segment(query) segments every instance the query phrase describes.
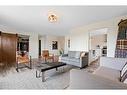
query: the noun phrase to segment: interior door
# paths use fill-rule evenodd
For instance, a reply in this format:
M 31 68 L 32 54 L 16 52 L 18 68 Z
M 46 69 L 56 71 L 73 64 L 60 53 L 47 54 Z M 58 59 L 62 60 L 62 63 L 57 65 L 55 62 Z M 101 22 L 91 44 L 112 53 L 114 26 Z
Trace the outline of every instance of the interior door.
M 2 56 L 1 60 L 4 65 L 10 67 L 10 66 L 14 66 L 16 62 L 16 52 L 17 42 L 17 38 L 16 34 L 1 33 L 1 52 Z

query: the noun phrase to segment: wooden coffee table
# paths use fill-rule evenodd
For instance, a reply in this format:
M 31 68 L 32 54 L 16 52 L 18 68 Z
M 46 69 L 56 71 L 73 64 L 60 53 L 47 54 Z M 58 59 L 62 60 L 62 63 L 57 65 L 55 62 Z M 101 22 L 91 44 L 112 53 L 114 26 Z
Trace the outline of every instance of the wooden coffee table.
M 45 80 L 45 74 L 44 76 L 45 72 L 46 71 L 53 69 L 56 69 L 57 72 L 57 68 L 67 65 L 65 63 L 61 62 L 48 62 L 46 63 L 42 63 L 37 66 L 36 67 L 36 78 L 42 77 L 42 82 L 46 81 Z M 40 76 L 40 72 L 41 74 L 43 76 Z M 39 76 L 38 74 L 39 71 Z

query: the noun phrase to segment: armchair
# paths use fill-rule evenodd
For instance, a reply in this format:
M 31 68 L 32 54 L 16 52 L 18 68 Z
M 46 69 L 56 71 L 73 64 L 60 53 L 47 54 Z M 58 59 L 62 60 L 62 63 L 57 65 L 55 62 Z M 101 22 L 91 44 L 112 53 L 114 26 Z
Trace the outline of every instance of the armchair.
M 52 60 L 53 63 L 54 61 L 54 54 L 49 54 L 49 51 L 47 50 L 43 50 L 42 53 L 42 57 L 43 57 L 45 62 L 49 61 L 47 60 Z
M 31 56 L 29 57 L 26 53 L 22 52 L 20 53 L 22 54 L 18 54 L 17 57 L 16 67 L 16 71 L 19 72 L 19 69 L 27 67 L 27 68 L 32 69 L 32 65 Z

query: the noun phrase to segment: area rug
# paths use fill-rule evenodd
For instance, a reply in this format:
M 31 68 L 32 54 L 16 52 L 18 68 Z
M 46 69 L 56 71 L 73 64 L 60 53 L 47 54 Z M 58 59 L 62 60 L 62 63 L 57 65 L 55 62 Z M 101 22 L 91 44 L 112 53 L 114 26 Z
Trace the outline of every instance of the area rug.
M 15 70 L 12 70 L 5 75 L 4 76 L 0 76 L 0 89 L 64 89 L 68 87 L 69 83 L 69 76 L 70 74 L 69 69 L 71 69 L 66 67 L 64 71 L 64 73 L 59 67 L 59 69 L 57 72 L 54 68 L 54 70 L 51 70 L 45 73 L 45 77 L 46 81 L 44 82 L 42 82 L 41 78 L 36 78 L 35 74 L 36 70 L 35 69 L 29 70 L 28 69 L 21 72 L 15 72 Z
M 46 81 L 44 82 L 42 82 L 41 78 L 36 78 L 36 69 L 33 68 L 33 69 L 24 68 L 19 70 L 19 72 L 16 71 L 15 68 L 13 68 L 5 73 L 1 74 L 0 75 L 0 89 L 65 89 L 69 86 L 70 78 L 70 70 L 72 69 L 76 69 L 83 70 L 89 73 L 91 73 L 95 71 L 98 67 L 99 66 L 98 62 L 99 61 L 95 62 L 89 65 L 87 68 L 81 69 L 73 66 L 67 65 L 64 67 L 64 71 L 63 72 L 63 68 L 58 68 L 58 71 L 57 71 L 54 69 L 50 70 L 45 73 L 45 77 Z M 33 64 L 33 67 L 35 67 L 35 64 Z

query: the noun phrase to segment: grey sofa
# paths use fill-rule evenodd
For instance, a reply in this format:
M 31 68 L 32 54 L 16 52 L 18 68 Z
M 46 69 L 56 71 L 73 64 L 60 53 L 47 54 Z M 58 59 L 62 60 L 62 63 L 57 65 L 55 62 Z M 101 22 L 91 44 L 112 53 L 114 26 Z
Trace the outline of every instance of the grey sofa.
M 62 62 L 66 63 L 67 64 L 73 65 L 81 68 L 87 66 L 88 64 L 88 52 L 85 52 L 85 55 L 81 57 L 81 53 L 84 53 L 81 51 L 69 51 L 68 54 L 64 54 L 59 57 L 59 61 Z

